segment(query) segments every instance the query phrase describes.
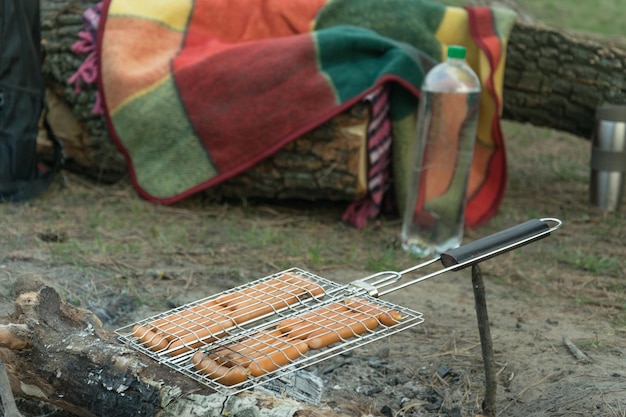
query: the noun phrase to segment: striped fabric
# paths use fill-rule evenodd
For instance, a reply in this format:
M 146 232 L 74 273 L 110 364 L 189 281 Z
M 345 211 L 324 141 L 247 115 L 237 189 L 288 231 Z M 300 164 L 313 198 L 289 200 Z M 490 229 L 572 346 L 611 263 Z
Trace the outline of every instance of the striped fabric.
M 368 195 L 362 199 L 350 204 L 342 217 L 344 221 L 360 228 L 364 227 L 369 219 L 373 219 L 379 215 L 385 194 L 389 187 L 392 140 L 389 96 L 389 88 L 386 84 L 364 97 L 364 101 L 369 102 L 371 109 L 371 119 L 367 130 L 368 150 Z

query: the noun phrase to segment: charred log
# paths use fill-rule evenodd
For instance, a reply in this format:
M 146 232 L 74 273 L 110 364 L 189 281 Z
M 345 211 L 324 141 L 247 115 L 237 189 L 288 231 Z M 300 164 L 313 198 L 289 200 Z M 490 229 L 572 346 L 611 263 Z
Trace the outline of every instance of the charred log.
M 54 289 L 46 285 L 36 276 L 24 276 L 15 283 L 15 312 L 8 317 L 0 318 L 0 361 L 5 362 L 14 396 L 51 404 L 77 416 L 128 417 L 133 416 L 220 416 L 225 414 L 282 417 L 303 416 L 316 417 L 336 415 L 332 410 L 305 405 L 289 400 L 249 393 L 230 396 L 211 392 L 208 388 L 179 373 L 163 366 L 117 342 L 114 334 L 104 329 L 99 319 L 90 311 L 75 307 L 63 301 Z

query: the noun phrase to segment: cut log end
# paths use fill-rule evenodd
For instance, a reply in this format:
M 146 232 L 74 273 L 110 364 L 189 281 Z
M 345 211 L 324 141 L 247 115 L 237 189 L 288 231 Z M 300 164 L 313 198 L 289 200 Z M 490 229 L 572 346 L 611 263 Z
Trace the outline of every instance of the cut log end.
M 12 350 L 22 350 L 31 347 L 31 338 L 29 329 L 27 325 L 23 324 L 7 323 L 9 324 L 0 324 L 0 346 Z

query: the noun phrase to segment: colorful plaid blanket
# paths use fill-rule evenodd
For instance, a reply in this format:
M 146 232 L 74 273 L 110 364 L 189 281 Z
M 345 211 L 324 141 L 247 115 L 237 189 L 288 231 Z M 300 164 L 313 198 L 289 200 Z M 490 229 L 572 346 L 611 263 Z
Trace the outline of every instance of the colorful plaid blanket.
M 168 204 L 215 185 L 247 169 L 285 145 L 385 85 L 388 95 L 393 141 L 393 176 L 398 205 L 402 206 L 408 169 L 407 146 L 414 139 L 415 115 L 421 82 L 429 68 L 444 57 L 447 45 L 460 44 L 468 48 L 468 61 L 483 82 L 478 137 L 470 182 L 470 198 L 466 213 L 466 224 L 474 228 L 494 215 L 502 199 L 506 181 L 505 149 L 499 123 L 506 40 L 516 16 L 509 11 L 484 7 L 456 8 L 420 0 L 109 0 L 104 5 L 98 40 L 99 84 L 107 121 L 114 139 L 126 157 L 137 192 L 150 201 Z

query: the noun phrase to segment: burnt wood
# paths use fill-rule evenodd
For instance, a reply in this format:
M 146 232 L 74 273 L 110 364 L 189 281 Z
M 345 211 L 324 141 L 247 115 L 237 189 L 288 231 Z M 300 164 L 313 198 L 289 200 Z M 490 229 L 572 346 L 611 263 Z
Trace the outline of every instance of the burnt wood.
M 212 392 L 209 388 L 119 343 L 114 333 L 104 329 L 101 322 L 92 312 L 64 302 L 56 291 L 36 275 L 24 275 L 15 281 L 15 311 L 7 317 L 0 317 L 0 361 L 5 363 L 14 397 L 50 404 L 74 415 L 87 417 L 186 416 L 258 415 L 269 417 L 305 417 L 340 416 L 330 409 L 302 404 L 288 399 L 262 395 L 257 392 L 246 392 L 230 397 Z

